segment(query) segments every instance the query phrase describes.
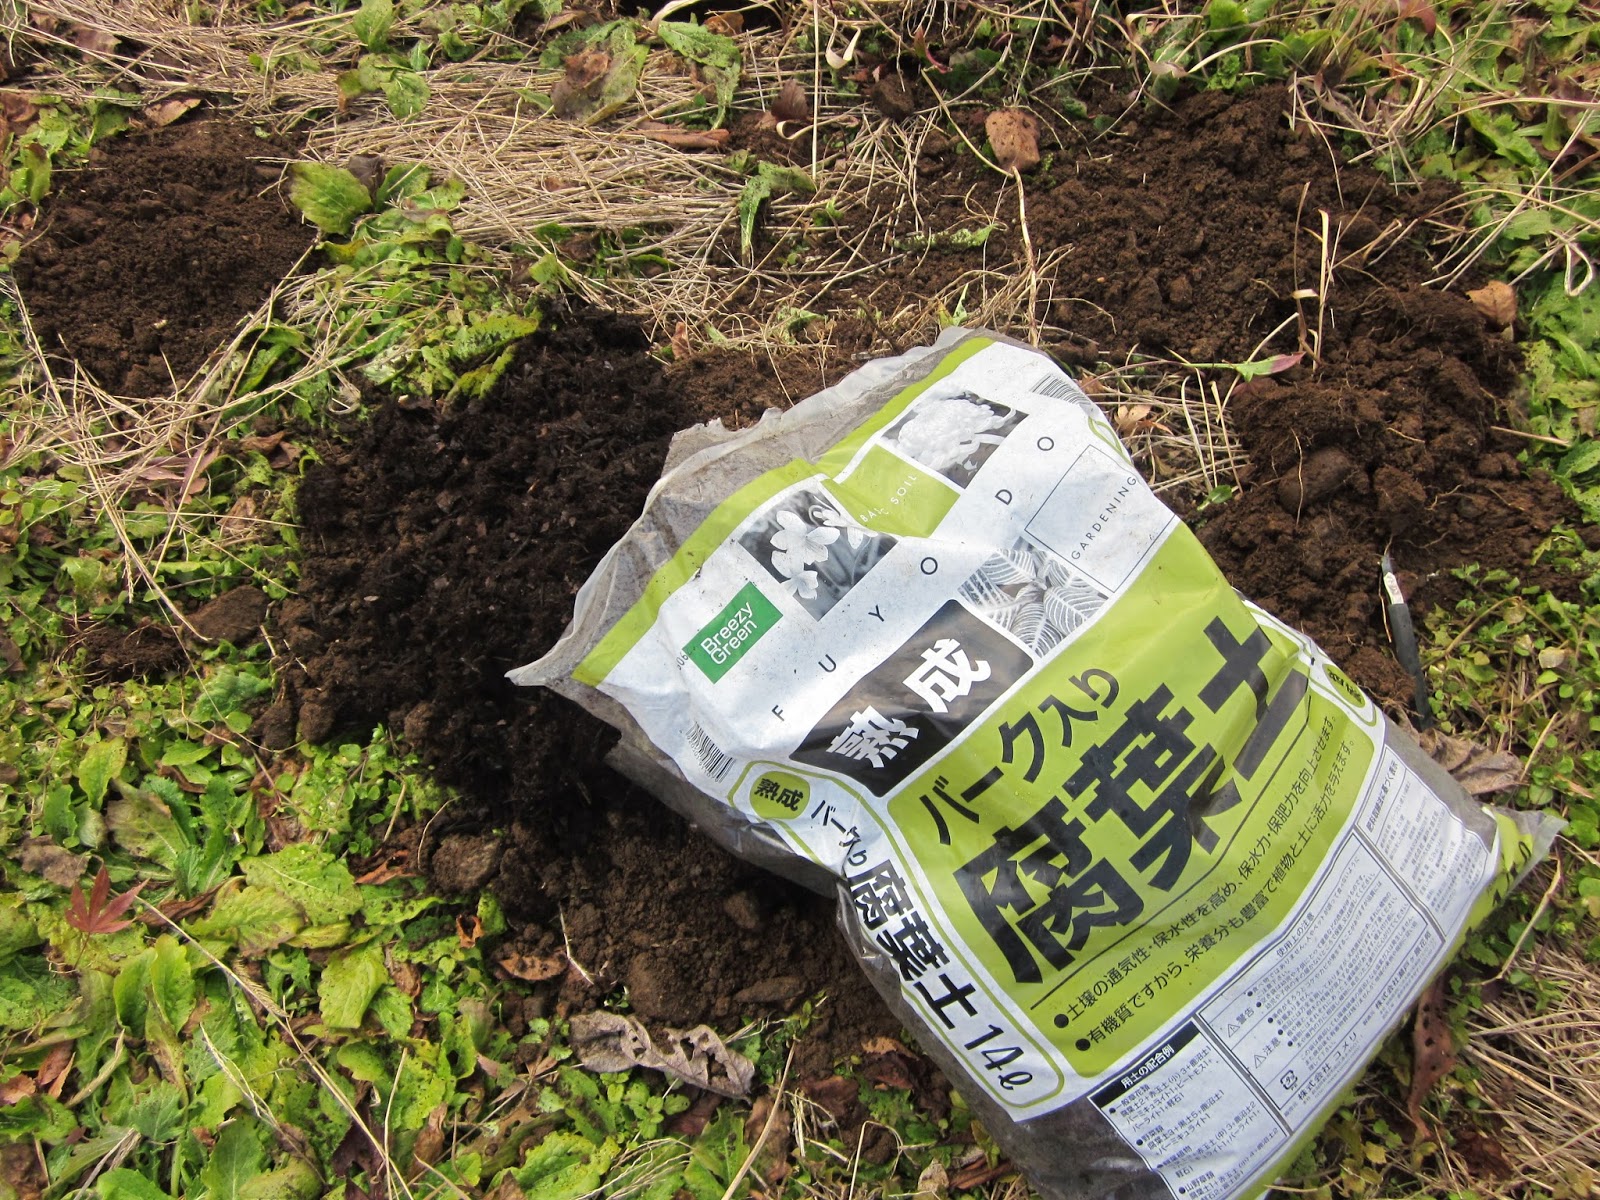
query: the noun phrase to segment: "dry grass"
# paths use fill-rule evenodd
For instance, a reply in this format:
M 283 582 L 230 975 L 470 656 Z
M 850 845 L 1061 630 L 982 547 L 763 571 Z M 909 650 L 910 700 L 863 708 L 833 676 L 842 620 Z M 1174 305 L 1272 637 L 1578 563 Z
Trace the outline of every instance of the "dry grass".
M 1483 1104 L 1476 1123 L 1491 1130 L 1505 1169 L 1471 1145 L 1442 1145 L 1439 1152 L 1437 1181 L 1428 1189 L 1435 1194 L 1471 1190 L 1484 1199 L 1528 1195 L 1530 1187 L 1573 1200 L 1600 1195 L 1600 973 L 1573 948 L 1552 939 L 1529 942 L 1511 966 L 1532 978 L 1534 989 L 1485 988 L 1492 995 L 1470 1019 L 1470 1037 L 1459 1057 L 1478 1074 L 1475 1089 Z M 1582 853 L 1564 842 L 1563 853 L 1576 856 Z

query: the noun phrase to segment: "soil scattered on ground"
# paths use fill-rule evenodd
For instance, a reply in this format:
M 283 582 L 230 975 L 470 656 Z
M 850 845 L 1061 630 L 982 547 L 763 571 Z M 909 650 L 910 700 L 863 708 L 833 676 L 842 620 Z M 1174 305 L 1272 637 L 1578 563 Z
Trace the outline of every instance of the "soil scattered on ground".
M 705 406 L 669 384 L 636 323 L 605 314 L 569 313 L 555 332 L 528 339 L 495 395 L 450 408 L 383 406 L 304 480 L 300 500 L 305 557 L 300 598 L 283 606 L 278 621 L 304 671 L 289 686 L 303 736 L 310 716 L 335 728 L 367 728 L 380 721 L 402 730 L 446 782 L 462 787 L 471 807 L 451 811 L 424 852 L 434 882 L 449 893 L 491 886 L 522 926 L 510 949 L 535 958 L 569 950 L 593 986 L 574 970 L 545 988 L 571 1004 L 593 1003 L 618 984 L 627 986 L 634 1010 L 647 1019 L 676 1025 L 708 1020 L 726 1030 L 750 1013 L 785 1011 L 797 999 L 823 990 L 829 997 L 812 1053 L 820 1069 L 832 1055 L 858 1051 L 863 1037 L 897 1031 L 834 929 L 833 903 L 728 857 L 664 807 L 600 765 L 614 738 L 604 726 L 559 697 L 506 684 L 502 675 L 552 644 L 570 617 L 575 593 L 601 556 L 632 522 L 660 470 L 671 433 L 714 415 L 746 421 L 756 414 L 740 394 L 707 389 Z
M 1236 497 L 1197 516 L 1199 535 L 1232 583 L 1250 598 L 1308 634 L 1394 712 L 1404 709 L 1412 685 L 1390 651 L 1376 588 L 1380 555 L 1389 548 L 1416 613 L 1457 601 L 1466 589 L 1449 571 L 1475 561 L 1574 599 L 1576 580 L 1556 569 L 1529 566 L 1533 551 L 1557 522 L 1575 526 L 1579 516 L 1551 479 L 1527 477 L 1517 460 L 1524 440 L 1493 429 L 1518 423 L 1508 400 L 1517 386 L 1518 356 L 1462 294 L 1423 286 L 1436 274 L 1421 244 L 1428 215 L 1453 198 L 1445 183 L 1401 194 L 1371 169 L 1335 164 L 1325 143 L 1306 129 L 1290 130 L 1284 91 L 1267 87 L 1243 94 L 1201 93 L 1165 109 L 1134 110 L 1108 139 L 1087 142 L 1079 129 L 1057 130 L 1053 165 L 1026 179 L 1029 232 L 1038 257 L 1064 252 L 1041 342 L 1093 389 L 1094 370 L 1136 354 L 1201 363 L 1238 362 L 1304 350 L 1299 366 L 1235 389 L 1229 424 L 1250 459 Z M 849 283 L 830 298 L 840 315 L 830 333 L 838 350 L 878 354 L 897 348 L 874 329 L 870 314 L 947 291 L 953 279 L 1006 278 L 1026 267 L 1013 186 L 973 164 L 952 139 L 929 137 L 918 165 L 925 229 L 970 232 L 1001 222 L 980 249 L 937 237 L 926 253 Z M 1320 288 L 1324 215 L 1334 270 L 1325 308 L 1294 294 Z M 1165 498 L 1189 516 L 1200 496 L 1177 492 Z M 871 195 L 861 207 L 881 215 L 890 202 Z M 1105 96 L 1107 113 L 1124 112 L 1121 98 Z
M 562 699 L 509 686 L 502 675 L 555 642 L 582 582 L 639 511 L 674 431 L 714 416 L 740 425 L 835 381 L 857 359 L 905 348 L 873 318 L 942 294 L 955 279 L 1015 276 L 1026 263 L 1014 186 L 975 166 L 956 138 L 937 133 L 920 143 L 921 227 L 884 229 L 882 246 L 925 244 L 925 252 L 842 282 L 818 304 L 828 338 L 779 360 L 709 353 L 664 372 L 633 321 L 579 309 L 527 342 L 494 395 L 450 407 L 386 402 L 308 472 L 301 494 L 302 594 L 270 614 L 264 594 L 242 587 L 188 616 L 200 638 L 248 643 L 270 619 L 289 648 L 284 690 L 259 717 L 254 736 L 273 750 L 389 723 L 464 797 L 431 826 L 418 857 L 445 894 L 494 889 L 516 924 L 503 950 L 528 963 L 569 955 L 573 967 L 535 986 L 525 1014 L 590 1005 L 622 985 L 641 1018 L 680 1026 L 706 1020 L 728 1033 L 748 1015 L 786 1012 L 804 995 L 827 995 L 795 1070 L 815 1077 L 838 1056 L 864 1053 L 868 1077 L 941 1103 L 931 1066 L 885 1040 L 898 1029 L 843 946 L 831 902 L 736 861 L 601 764 L 612 733 Z M 1038 256 L 1063 253 L 1044 345 L 1082 375 L 1136 352 L 1220 363 L 1302 348 L 1300 365 L 1236 389 L 1229 416 L 1250 460 L 1238 496 L 1197 515 L 1200 537 L 1241 591 L 1312 636 L 1394 712 L 1405 706 L 1411 683 L 1390 654 L 1375 586 L 1378 555 L 1390 548 L 1419 612 L 1462 594 L 1449 568 L 1477 561 L 1571 596 L 1573 581 L 1527 563 L 1553 524 L 1576 518 L 1555 484 L 1523 474 L 1506 401 L 1516 383 L 1516 354 L 1461 295 L 1424 288 L 1433 271 L 1415 242 L 1444 188 L 1397 195 L 1375 172 L 1336 165 L 1323 141 L 1289 128 L 1281 90 L 1207 94 L 1123 118 L 1110 138 L 1090 142 L 1080 130 L 1046 131 L 1047 166 L 1026 178 L 1029 235 Z M 85 169 L 61 174 L 15 270 L 45 351 L 122 396 L 162 395 L 200 366 L 279 283 L 315 238 L 279 194 L 277 158 L 294 150 L 229 121 L 192 121 L 119 139 L 96 151 Z M 91 669 L 119 680 L 184 669 L 191 635 L 151 624 L 84 630 Z M 927 101 L 915 79 L 888 73 L 862 102 L 863 119 L 902 123 Z M 806 148 L 752 117 L 735 129 L 735 144 L 796 165 Z M 859 230 L 898 208 L 901 196 L 844 199 L 843 221 Z M 823 1079 L 809 1094 L 841 1120 L 858 1109 L 855 1084 Z M 1321 287 L 1324 229 L 1336 265 L 1326 318 L 1297 292 Z M 983 114 L 974 110 L 967 136 L 983 143 Z
M 832 1018 L 809 1066 L 893 1028 L 833 932 L 831 905 L 732 860 L 599 765 L 610 734 L 561 700 L 508 688 L 501 673 L 547 649 L 567 621 L 576 589 L 638 511 L 674 430 L 715 414 L 748 421 L 764 403 L 836 380 L 849 355 L 887 350 L 870 319 L 837 319 L 829 352 L 812 347 L 778 367 L 727 356 L 697 360 L 665 378 L 633 324 L 576 311 L 527 343 L 497 395 L 444 410 L 386 404 L 307 477 L 301 496 L 305 560 L 302 593 L 277 619 L 302 670 L 274 708 L 277 737 L 296 721 L 303 737 L 391 722 L 467 797 L 433 833 L 432 874 L 446 891 L 491 885 L 523 923 L 514 947 L 532 956 L 563 949 L 597 981 L 591 990 L 572 972 L 546 985 L 549 999 L 583 1005 L 620 982 L 647 1020 L 732 1024 L 744 1012 L 780 1009 L 799 995 L 826 989 Z M 1463 298 L 1422 288 L 1432 271 L 1409 239 L 1438 195 L 1397 196 L 1372 173 L 1333 165 L 1322 143 L 1288 130 L 1281 91 L 1201 96 L 1125 127 L 1123 138 L 1063 150 L 1049 173 L 1029 180 L 1030 235 L 1040 251 L 1067 250 L 1047 344 L 1081 372 L 1136 351 L 1213 362 L 1246 360 L 1296 308 L 1293 292 L 1317 284 L 1322 213 L 1340 238 L 1331 319 L 1299 366 L 1236 391 L 1231 416 L 1251 460 L 1238 497 L 1201 513 L 1200 534 L 1240 590 L 1310 634 L 1391 707 L 1402 706 L 1410 686 L 1389 653 L 1376 598 L 1376 561 L 1388 545 L 1423 609 L 1456 596 L 1448 568 L 1472 561 L 1526 571 L 1532 544 L 1572 512 L 1552 484 L 1522 475 L 1516 441 L 1494 432 L 1515 377 L 1515 355 Z M 1018 269 L 1024 254 L 1017 229 L 999 230 L 982 249 L 947 247 L 844 287 L 831 298 L 838 312 L 871 311 L 885 295 L 933 295 L 964 271 Z M 944 149 L 921 174 L 941 229 L 966 228 L 974 196 L 999 205 L 1002 183 L 966 171 Z M 1551 574 L 1536 581 L 1570 592 L 1571 582 Z
M 301 222 L 278 190 L 279 168 L 261 160 L 293 154 L 291 143 L 263 139 L 247 124 L 210 119 L 124 136 L 94 150 L 87 167 L 58 175 L 35 234 L 20 253 L 15 270 L 42 346 L 55 359 L 74 360 L 108 391 L 124 396 L 153 396 L 168 393 L 232 335 L 235 325 L 270 294 L 314 240 L 315 231 Z

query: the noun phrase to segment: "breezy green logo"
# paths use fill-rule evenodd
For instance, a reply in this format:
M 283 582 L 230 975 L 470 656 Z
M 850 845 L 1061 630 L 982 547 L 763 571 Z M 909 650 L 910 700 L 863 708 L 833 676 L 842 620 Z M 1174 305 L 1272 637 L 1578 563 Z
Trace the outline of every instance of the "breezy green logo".
M 740 659 L 780 618 L 781 614 L 753 583 L 748 583 L 683 649 L 713 684 L 721 679 Z

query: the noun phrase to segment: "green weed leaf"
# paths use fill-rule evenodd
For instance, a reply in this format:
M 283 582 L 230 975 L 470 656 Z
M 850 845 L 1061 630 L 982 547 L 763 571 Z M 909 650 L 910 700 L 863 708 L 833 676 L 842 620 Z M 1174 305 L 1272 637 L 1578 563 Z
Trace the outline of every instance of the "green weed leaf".
M 559 33 L 549 42 L 541 53 L 539 65 L 543 70 L 559 70 L 567 58 L 591 48 L 626 48 L 634 44 L 634 24 L 629 21 L 612 21 L 580 28 L 571 27 Z
M 1600 440 L 1583 440 L 1570 449 L 1561 459 L 1557 468 L 1558 473 L 1569 479 L 1573 479 L 1582 474 L 1600 466 Z
M 103 1173 L 95 1183 L 95 1190 L 102 1200 L 171 1200 L 170 1196 L 157 1185 L 136 1171 L 126 1168 L 116 1168 Z
M 36 1138 L 47 1143 L 59 1142 L 69 1137 L 78 1124 L 71 1111 L 53 1097 L 43 1094 L 26 1096 L 14 1103 L 0 1106 L 0 1144 L 10 1145 Z
M 258 1175 L 244 1184 L 239 1193 L 240 1200 L 312 1200 L 322 1192 L 322 1183 L 315 1168 L 303 1159 L 294 1158 L 284 1167 Z
M 365 185 L 345 168 L 311 162 L 296 162 L 290 168 L 292 179 L 289 197 L 295 206 L 325 234 L 347 234 L 356 218 L 372 208 L 372 199 Z
M 182 1029 L 194 1010 L 196 999 L 196 984 L 186 951 L 180 942 L 172 935 L 164 934 L 155 943 L 149 971 L 149 984 L 151 997 L 173 1029 Z
M 657 33 L 668 47 L 683 58 L 698 65 L 704 76 L 715 88 L 717 110 L 713 123 L 714 127 L 722 124 L 731 105 L 741 74 L 740 54 L 737 44 L 729 37 L 711 32 L 699 25 L 689 22 L 662 21 L 657 27 Z
M 77 767 L 78 781 L 91 806 L 98 807 L 103 800 L 110 782 L 120 773 L 127 760 L 127 744 L 123 738 L 110 738 L 89 745 Z
M 274 889 L 293 900 L 301 909 L 308 923 L 314 925 L 331 924 L 354 914 L 361 906 L 361 896 L 347 867 L 321 847 L 308 843 L 297 843 L 275 853 L 242 861 L 241 867 L 248 882 L 252 885 Z
M 396 70 L 384 80 L 382 90 L 386 101 L 395 117 L 402 120 L 417 115 L 426 107 L 430 92 L 424 77 L 419 72 L 408 70 Z
M 188 931 L 197 938 L 218 938 L 234 945 L 242 955 L 251 958 L 257 957 L 281 945 L 300 932 L 304 925 L 299 905 L 288 896 L 273 888 L 264 886 L 246 886 L 219 898 L 211 914 L 187 924 Z
M 525 1192 L 528 1200 L 572 1200 L 598 1190 L 617 1152 L 617 1143 L 609 1137 L 597 1144 L 573 1132 L 557 1131 L 546 1136 L 541 1143 L 529 1152 L 522 1166 L 513 1171 L 512 1175 Z
M 379 51 L 387 47 L 389 33 L 392 27 L 394 16 L 394 6 L 392 0 L 364 0 L 352 20 L 352 31 L 364 47 L 370 51 Z
M 210 1158 L 200 1173 L 200 1182 L 205 1186 L 209 1200 L 241 1200 L 245 1186 L 260 1173 L 265 1163 L 265 1153 L 249 1119 L 238 1119 L 225 1126 L 218 1134 Z
M 17 908 L 0 906 L 0 966 L 9 961 L 18 953 L 40 944 L 41 939 L 35 923 Z
M 169 782 L 152 776 L 143 788 L 120 784 L 121 797 L 106 804 L 105 823 L 119 845 L 136 857 L 159 864 L 170 872 L 176 868 L 179 857 L 189 845 L 171 809 L 158 795 L 159 785 L 173 786 Z
M 202 720 L 220 720 L 269 692 L 273 688 L 270 680 L 248 672 L 224 667 L 206 682 L 197 701 L 198 714 Z
M 145 1027 L 148 1003 L 147 985 L 153 952 L 147 951 L 125 962 L 113 981 L 111 990 L 118 1021 L 127 1030 L 141 1036 Z
M 318 989 L 319 1006 L 323 1021 L 328 1027 L 351 1029 L 359 1027 L 368 1007 L 380 988 L 389 981 L 382 945 L 377 942 L 370 942 L 353 950 L 335 952 L 323 970 Z
M 757 165 L 755 173 L 746 184 L 737 203 L 741 237 L 741 254 L 748 259 L 752 250 L 755 227 L 761 206 L 771 197 L 796 192 L 807 194 L 815 193 L 815 185 L 809 175 L 800 170 L 762 162 Z
M 389 169 L 382 184 L 379 186 L 375 202 L 380 207 L 391 206 L 418 194 L 428 187 L 431 176 L 430 168 L 418 163 L 395 165 Z
M 36 1029 L 58 1014 L 71 1000 L 73 989 L 67 980 L 54 974 L 43 956 L 29 955 L 18 957 L 0 967 L 0 1028 L 23 1031 Z

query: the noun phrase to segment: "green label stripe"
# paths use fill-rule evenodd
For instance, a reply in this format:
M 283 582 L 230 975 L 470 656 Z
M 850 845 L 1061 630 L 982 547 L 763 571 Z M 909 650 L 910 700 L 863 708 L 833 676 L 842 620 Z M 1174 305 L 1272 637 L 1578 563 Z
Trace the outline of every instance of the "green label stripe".
M 781 617 L 781 613 L 752 582 L 746 584 L 717 616 L 707 623 L 683 649 L 685 653 L 713 683 L 718 682 Z
M 913 465 L 876 445 L 868 450 L 846 481 L 833 480 L 831 489 L 853 520 L 866 527 L 899 536 L 929 537 L 959 498 L 959 493 L 936 474 Z
M 591 687 L 598 685 L 653 626 L 662 604 L 670 595 L 691 578 L 709 556 L 718 549 L 752 510 L 793 484 L 814 476 L 815 465 L 798 459 L 753 480 L 716 508 L 675 553 L 650 579 L 640 599 L 601 640 L 574 672 L 574 679 Z
M 684 584 L 756 508 L 795 483 L 822 473 L 836 476 L 872 436 L 891 422 L 923 392 L 994 342 L 989 338 L 971 338 L 946 355 L 930 375 L 905 389 L 825 453 L 816 465 L 798 458 L 751 481 L 718 506 L 649 581 L 640 598 L 573 671 L 576 681 L 592 687 L 598 686 L 653 627 L 665 600 Z

